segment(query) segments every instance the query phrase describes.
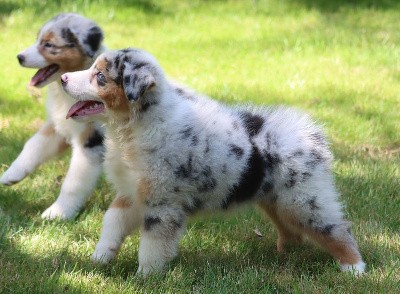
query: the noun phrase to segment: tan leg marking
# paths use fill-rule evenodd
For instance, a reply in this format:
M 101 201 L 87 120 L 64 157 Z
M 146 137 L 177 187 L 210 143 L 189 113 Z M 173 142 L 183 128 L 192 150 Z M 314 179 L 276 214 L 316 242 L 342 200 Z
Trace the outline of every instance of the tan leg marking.
M 147 178 L 142 178 L 139 180 L 138 189 L 138 198 L 141 203 L 144 203 L 149 196 L 151 192 L 151 181 Z
M 275 206 L 264 202 L 260 202 L 259 205 L 272 221 L 276 226 L 278 231 L 277 250 L 279 252 L 283 252 L 285 251 L 284 246 L 287 241 L 293 241 L 297 243 L 301 243 L 302 241 L 301 235 L 294 232 L 290 229 L 284 223 L 278 216 Z
M 132 200 L 129 198 L 125 196 L 119 196 L 111 203 L 110 208 L 115 208 L 122 209 L 131 207 L 132 203 Z
M 50 123 L 51 124 L 47 124 L 42 127 L 39 132 L 40 132 L 41 135 L 46 136 L 51 136 L 55 134 L 55 132 L 54 125 Z
M 353 240 L 346 240 L 346 237 L 339 238 L 324 234 L 323 233 L 309 230 L 305 231 L 312 241 L 313 239 L 317 243 L 329 253 L 337 260 L 342 264 L 351 264 L 349 265 L 355 264 L 362 261 L 361 256 L 358 250 L 356 245 Z
M 86 129 L 80 134 L 80 141 L 83 146 L 85 145 L 89 138 L 92 134 L 94 130 L 93 124 L 90 123 Z
M 356 243 L 351 234 L 347 232 L 346 228 L 340 228 L 340 231 L 336 231 L 334 235 L 324 233 L 309 227 L 305 227 L 289 212 L 285 212 L 286 218 L 289 224 L 300 231 L 304 232 L 310 240 L 315 242 L 330 254 L 338 261 L 342 264 L 355 264 L 362 261 L 362 259 L 357 247 Z
M 59 153 L 63 152 L 70 146 L 67 142 L 63 141 L 59 143 L 58 150 Z

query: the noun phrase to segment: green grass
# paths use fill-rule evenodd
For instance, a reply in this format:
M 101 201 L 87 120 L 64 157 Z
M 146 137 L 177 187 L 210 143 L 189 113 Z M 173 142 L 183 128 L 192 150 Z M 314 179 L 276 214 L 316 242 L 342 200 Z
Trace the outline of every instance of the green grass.
M 45 117 L 44 106 L 45 90 L 40 97 L 30 95 L 26 87 L 34 71 L 19 67 L 15 55 L 33 42 L 41 25 L 59 11 L 76 11 L 91 18 L 104 28 L 108 48 L 141 47 L 153 53 L 170 76 L 221 101 L 228 103 L 285 104 L 306 110 L 325 126 L 336 157 L 334 172 L 347 209 L 348 218 L 353 221 L 353 229 L 368 267 L 368 274 L 358 278 L 339 272 L 332 258 L 317 248 L 308 246 L 291 247 L 287 254 L 277 254 L 275 248 L 276 230 L 250 207 L 224 217 L 216 216 L 192 220 L 182 241 L 180 252 L 165 274 L 152 277 L 144 281 L 135 277 L 139 236 L 135 234 L 126 241 L 117 259 L 108 266 L 96 266 L 88 260 L 100 233 L 102 217 L 114 194 L 110 187 L 103 179 L 83 212 L 72 222 L 51 222 L 42 220 L 39 215 L 58 196 L 61 180 L 68 166 L 69 154 L 44 165 L 20 184 L 10 188 L 0 186 L 0 292 L 7 293 L 118 293 L 122 292 L 163 293 L 252 293 L 284 292 L 307 293 L 396 293 L 400 291 L 400 113 L 400 25 L 399 21 L 400 3 L 396 0 L 324 1 L 320 0 L 186 1 L 171 0 L 153 1 L 104 0 L 92 1 L 0 0 L 0 172 L 5 171 L 21 150 L 25 141 L 33 134 Z M 253 232 L 257 227 L 265 237 L 260 238 Z

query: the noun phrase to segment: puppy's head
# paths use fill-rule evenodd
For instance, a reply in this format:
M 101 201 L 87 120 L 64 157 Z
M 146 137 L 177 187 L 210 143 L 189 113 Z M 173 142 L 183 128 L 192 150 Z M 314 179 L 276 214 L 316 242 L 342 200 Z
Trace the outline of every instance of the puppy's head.
M 110 117 L 124 119 L 137 115 L 150 106 L 158 103 L 159 95 L 163 89 L 165 84 L 164 73 L 155 58 L 145 51 L 134 49 L 126 49 L 104 53 L 99 56 L 90 69 L 77 72 L 67 73 L 61 76 L 61 81 L 65 91 L 71 96 L 80 101 L 72 106 L 67 115 L 67 118 L 82 119 L 87 120 L 106 119 Z
M 102 30 L 92 21 L 80 15 L 71 13 L 67 13 L 58 15 L 46 23 L 39 31 L 36 43 L 16 56 L 22 66 L 30 68 L 39 68 L 39 71 L 31 78 L 30 86 L 42 87 L 60 78 L 61 74 L 70 71 L 75 71 L 87 68 L 91 65 L 95 56 L 99 52 L 103 38 Z

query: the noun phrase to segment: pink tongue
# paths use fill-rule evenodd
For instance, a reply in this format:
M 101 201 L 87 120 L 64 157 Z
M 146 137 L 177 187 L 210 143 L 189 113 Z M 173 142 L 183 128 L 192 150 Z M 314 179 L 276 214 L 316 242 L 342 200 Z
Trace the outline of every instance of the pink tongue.
M 55 64 L 53 64 L 46 67 L 39 69 L 36 73 L 32 78 L 30 82 L 30 86 L 35 86 L 43 82 L 52 75 L 59 70 L 59 66 Z
M 104 104 L 100 103 L 100 102 L 88 100 L 89 101 L 80 101 L 76 103 L 71 107 L 66 116 L 66 120 L 67 119 L 73 116 L 84 116 L 84 115 L 100 113 L 104 111 Z M 90 106 L 96 106 L 91 108 L 90 107 Z

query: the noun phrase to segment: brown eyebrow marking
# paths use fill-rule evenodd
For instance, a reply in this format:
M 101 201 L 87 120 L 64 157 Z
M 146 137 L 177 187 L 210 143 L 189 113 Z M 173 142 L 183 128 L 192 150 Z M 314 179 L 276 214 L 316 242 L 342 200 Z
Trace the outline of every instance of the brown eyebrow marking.
M 95 68 L 97 70 L 101 71 L 105 69 L 107 69 L 107 63 L 108 63 L 107 59 L 104 58 L 100 60 L 96 63 Z
M 41 38 L 41 42 L 40 43 L 42 44 L 49 41 L 54 38 L 54 34 L 53 32 L 49 32 L 47 33 Z

